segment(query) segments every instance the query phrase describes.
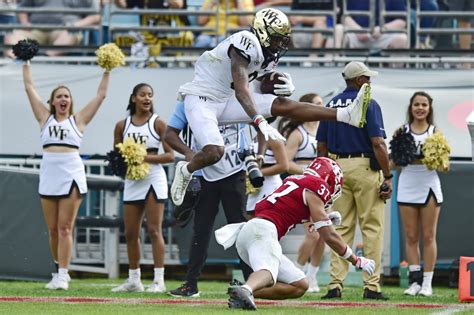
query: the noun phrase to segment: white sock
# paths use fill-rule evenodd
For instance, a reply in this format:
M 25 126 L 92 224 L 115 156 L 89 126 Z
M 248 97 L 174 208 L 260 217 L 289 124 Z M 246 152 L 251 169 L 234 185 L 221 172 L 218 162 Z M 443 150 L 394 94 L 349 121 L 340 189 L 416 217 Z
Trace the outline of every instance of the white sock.
M 140 268 L 136 268 L 138 269 L 129 269 L 129 279 L 137 281 L 140 281 L 141 277 L 141 272 Z
M 192 173 L 189 171 L 187 167 L 189 163 L 186 163 L 181 169 L 182 174 L 186 177 L 190 177 Z
M 433 271 L 431 272 L 423 272 L 423 282 L 422 287 L 427 287 L 431 288 L 432 286 L 432 280 L 434 272 Z
M 409 265 L 408 268 L 410 272 L 422 271 L 421 270 L 421 265 Z
M 336 108 L 336 116 L 337 116 L 336 120 L 340 122 L 343 122 L 348 123 L 350 120 L 350 116 L 348 111 L 347 108 Z
M 58 275 L 61 276 L 67 277 L 68 275 L 68 269 L 64 268 L 58 268 Z
M 160 284 L 164 283 L 164 267 L 160 267 L 162 268 L 154 268 L 154 278 L 153 282 L 160 283 Z
M 304 271 L 305 269 L 306 264 L 302 265 L 300 264 L 296 261 L 295 263 L 296 267 L 300 268 L 299 269 Z
M 316 279 L 317 272 L 319 271 L 319 266 L 314 266 L 310 263 L 308 266 L 306 273 L 307 278 L 310 279 Z
M 246 289 L 250 292 L 253 293 L 253 291 L 248 285 L 245 284 L 241 286 Z

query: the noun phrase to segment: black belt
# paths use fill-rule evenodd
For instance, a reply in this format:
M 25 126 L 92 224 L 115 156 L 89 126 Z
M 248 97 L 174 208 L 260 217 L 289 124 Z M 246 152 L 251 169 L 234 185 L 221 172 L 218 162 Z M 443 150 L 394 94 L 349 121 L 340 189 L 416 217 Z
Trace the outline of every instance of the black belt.
M 363 158 L 370 158 L 371 154 L 369 153 L 360 153 L 342 154 L 337 154 L 333 153 L 336 159 L 356 158 L 362 157 Z

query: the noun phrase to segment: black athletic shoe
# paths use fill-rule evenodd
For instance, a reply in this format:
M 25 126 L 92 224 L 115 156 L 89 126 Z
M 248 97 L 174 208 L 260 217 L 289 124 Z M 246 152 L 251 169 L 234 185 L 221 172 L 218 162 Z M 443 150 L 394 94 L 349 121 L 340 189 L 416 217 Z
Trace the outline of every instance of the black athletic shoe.
M 367 288 L 364 289 L 363 298 L 366 299 L 383 300 L 389 300 L 389 298 L 385 296 L 380 292 L 373 291 Z
M 240 286 L 230 286 L 227 292 L 229 296 L 228 303 L 228 307 L 231 309 L 257 310 L 252 293 L 246 289 Z
M 168 294 L 175 297 L 199 297 L 200 294 L 199 294 L 197 286 L 191 285 L 188 283 L 183 283 L 179 288 L 169 291 Z
M 338 298 L 338 299 L 342 298 L 341 290 L 339 288 L 336 288 L 328 290 L 327 294 L 321 297 L 321 299 L 331 299 Z

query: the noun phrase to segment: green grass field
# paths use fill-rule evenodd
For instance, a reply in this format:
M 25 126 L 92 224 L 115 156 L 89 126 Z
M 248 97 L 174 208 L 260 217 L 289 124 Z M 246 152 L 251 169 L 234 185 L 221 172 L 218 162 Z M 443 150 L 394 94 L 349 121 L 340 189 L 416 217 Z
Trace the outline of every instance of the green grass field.
M 226 302 L 227 297 L 225 293 L 228 286 L 227 282 L 205 281 L 199 283 L 201 298 L 187 299 L 174 298 L 164 294 L 130 293 L 113 293 L 109 291 L 114 285 L 119 284 L 121 280 L 93 279 L 73 280 L 68 291 L 51 291 L 43 288 L 44 282 L 0 281 L 0 314 L 123 314 L 127 313 L 144 314 L 182 314 L 189 312 L 196 314 L 221 314 L 229 311 Z M 368 302 L 361 298 L 362 289 L 351 287 L 345 289 L 343 293 L 343 299 L 338 301 L 326 301 L 319 299 L 323 293 L 313 294 L 307 294 L 296 300 L 277 301 L 257 300 L 258 311 L 263 313 L 282 314 L 312 314 L 316 312 L 323 314 L 385 314 L 474 314 L 474 305 L 468 304 L 461 304 L 457 302 L 457 290 L 446 288 L 435 288 L 435 295 L 430 298 L 404 296 L 401 288 L 386 286 L 383 291 L 391 298 L 389 302 Z M 177 281 L 166 281 L 167 289 L 173 289 L 181 284 Z M 232 310 L 232 314 L 249 312 Z

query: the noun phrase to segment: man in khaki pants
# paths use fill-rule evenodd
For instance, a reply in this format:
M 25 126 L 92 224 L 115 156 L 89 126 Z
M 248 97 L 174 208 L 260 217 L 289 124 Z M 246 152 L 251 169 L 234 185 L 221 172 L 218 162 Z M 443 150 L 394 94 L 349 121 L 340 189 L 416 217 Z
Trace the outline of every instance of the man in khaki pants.
M 376 262 L 376 272 L 371 276 L 363 272 L 364 288 L 363 298 L 370 299 L 384 300 L 389 299 L 381 293 L 380 284 L 380 274 L 383 239 L 384 213 L 384 200 L 390 198 L 392 184 L 387 149 L 384 141 L 385 135 L 383 120 L 380 107 L 375 100 L 371 100 L 367 110 L 366 125 L 361 129 L 335 122 L 324 121 L 320 123 L 317 135 L 318 145 L 318 156 L 328 156 L 336 160 L 343 170 L 345 180 L 341 197 L 334 203 L 334 207 L 342 214 L 342 224 L 336 229 L 347 244 L 353 244 L 357 221 L 359 222 L 364 244 L 364 255 Z M 341 93 L 333 98 L 326 107 L 335 108 L 348 106 L 353 100 L 364 84 L 370 84 L 370 78 L 378 73 L 370 70 L 362 62 L 350 62 L 344 69 L 342 75 L 346 82 L 347 88 Z M 348 272 L 349 264 L 332 253 L 331 261 L 331 279 L 328 292 L 323 298 L 340 298 L 342 294 L 343 282 Z

